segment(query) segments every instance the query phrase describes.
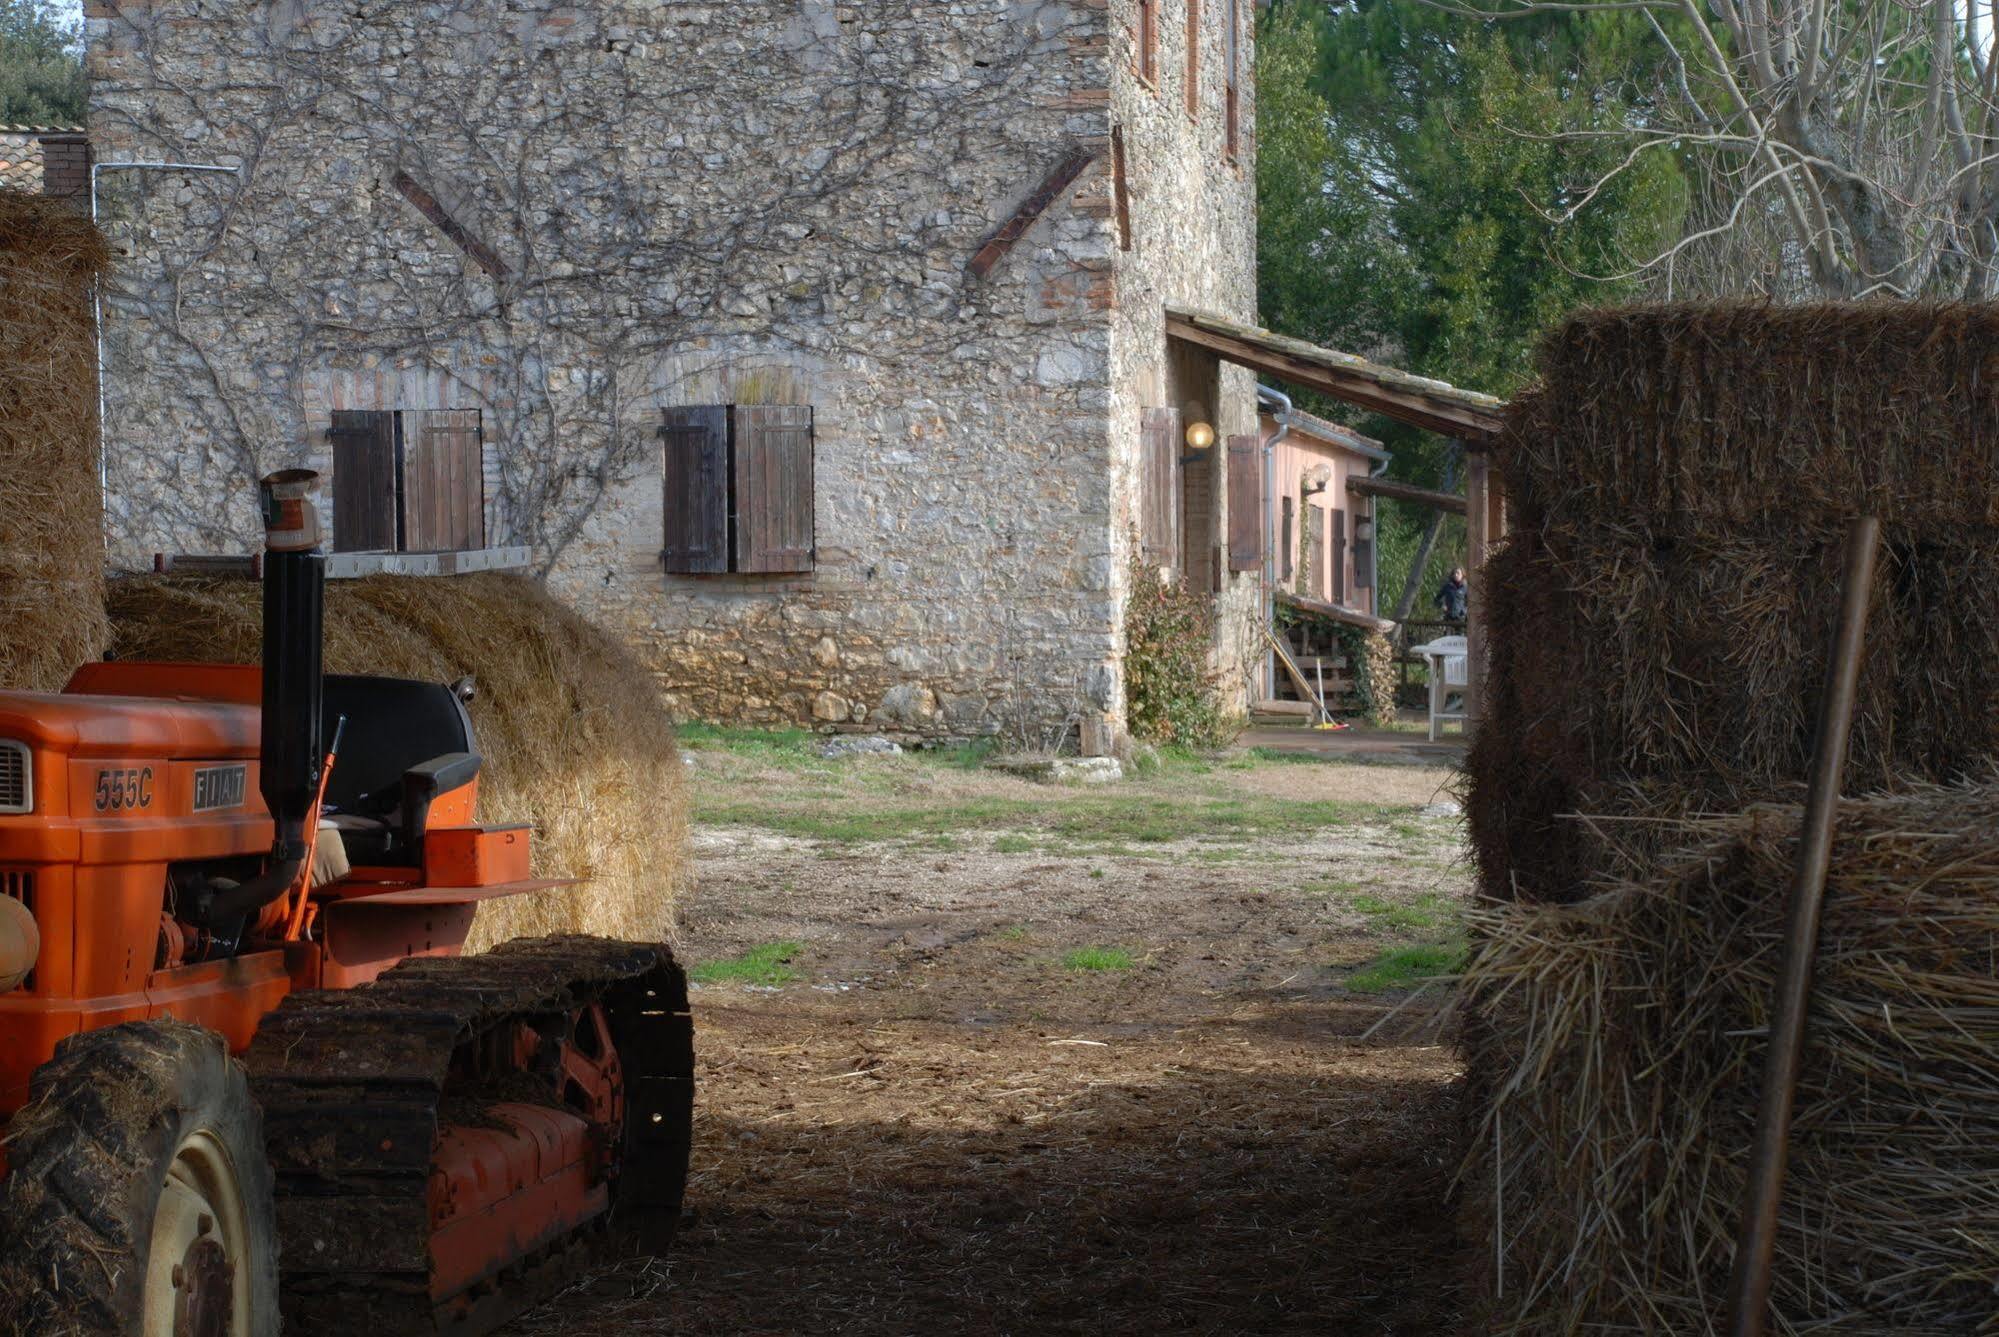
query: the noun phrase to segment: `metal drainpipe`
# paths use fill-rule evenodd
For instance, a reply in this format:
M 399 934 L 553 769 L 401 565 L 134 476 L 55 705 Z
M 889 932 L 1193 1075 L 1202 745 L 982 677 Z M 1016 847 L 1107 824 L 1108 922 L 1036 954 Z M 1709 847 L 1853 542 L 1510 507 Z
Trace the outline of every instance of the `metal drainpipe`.
M 1263 629 L 1269 629 L 1274 620 L 1276 509 L 1274 491 L 1274 447 L 1289 435 L 1294 407 L 1290 397 L 1273 388 L 1259 384 L 1257 390 L 1258 404 L 1269 403 L 1276 408 L 1277 429 L 1262 444 L 1263 491 L 1265 497 L 1263 583 Z M 1275 698 L 1276 664 L 1274 654 L 1266 649 L 1264 683 L 1265 699 Z
M 93 318 L 98 388 L 98 413 L 100 472 L 100 511 L 108 511 L 108 445 L 105 432 L 107 407 L 105 348 L 102 315 L 102 294 L 100 285 L 93 299 Z M 167 161 L 122 161 L 93 163 L 90 172 L 90 216 L 94 225 L 98 220 L 98 183 L 100 172 L 116 170 L 146 170 L 208 172 L 240 174 L 240 167 Z M 102 541 L 108 545 L 108 525 L 100 524 Z

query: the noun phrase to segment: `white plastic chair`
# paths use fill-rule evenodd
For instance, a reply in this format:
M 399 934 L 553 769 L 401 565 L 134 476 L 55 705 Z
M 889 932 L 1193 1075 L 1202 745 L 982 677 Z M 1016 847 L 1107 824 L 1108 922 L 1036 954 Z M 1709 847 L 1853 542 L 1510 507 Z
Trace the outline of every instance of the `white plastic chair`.
M 1440 740 L 1442 723 L 1449 720 L 1465 722 L 1464 693 L 1468 685 L 1468 642 L 1463 635 L 1451 635 L 1412 648 L 1412 652 L 1424 655 L 1429 663 L 1429 739 L 1434 742 Z M 1446 711 L 1447 699 L 1454 689 L 1458 696 L 1458 710 Z

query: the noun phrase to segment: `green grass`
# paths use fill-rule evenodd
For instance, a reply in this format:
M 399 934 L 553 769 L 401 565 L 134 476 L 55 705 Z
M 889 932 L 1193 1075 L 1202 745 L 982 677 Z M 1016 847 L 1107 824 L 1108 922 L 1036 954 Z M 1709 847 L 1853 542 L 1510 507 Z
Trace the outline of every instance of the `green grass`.
M 1465 947 L 1460 943 L 1447 944 L 1420 944 L 1393 948 L 1383 953 L 1373 962 L 1351 974 L 1345 982 L 1346 989 L 1360 993 L 1375 993 L 1397 989 L 1408 989 L 1436 976 L 1450 976 L 1461 970 L 1465 959 Z
M 798 792 L 779 800 L 762 798 L 754 802 L 713 798 L 711 789 L 695 787 L 694 818 L 702 824 L 757 827 L 793 837 L 835 843 L 906 841 L 977 830 L 1045 833 L 1063 840 L 1112 848 L 1187 840 L 1237 840 L 1301 834 L 1315 829 L 1377 819 L 1399 809 L 1382 805 L 1321 800 L 1302 801 L 1259 797 L 1149 797 L 1126 795 L 1081 797 L 1055 802 L 1005 798 L 956 799 L 924 804 L 843 805 L 838 791 Z
M 1436 928 L 1443 923 L 1456 921 L 1455 907 L 1446 899 L 1433 893 L 1427 893 L 1408 901 L 1392 901 L 1370 894 L 1352 896 L 1350 903 L 1353 908 L 1380 927 L 1399 930 L 1427 930 Z
M 1324 765 L 1348 759 L 1337 758 L 1330 754 L 1308 751 L 1284 749 L 1265 746 L 1254 746 L 1249 749 L 1249 757 L 1256 761 L 1292 765 Z
M 992 848 L 994 852 L 1013 854 L 1035 852 L 1040 846 L 1040 842 L 1029 836 L 1013 833 L 1004 833 L 995 838 Z
M 1023 940 L 1027 936 L 1028 930 L 1024 924 L 1015 924 L 999 930 L 996 936 L 1005 941 L 1016 942 Z
M 1133 958 L 1129 952 L 1120 948 L 1079 948 L 1066 953 L 1062 959 L 1062 966 L 1072 971 L 1099 972 L 1128 970 L 1134 965 Z
M 799 977 L 789 964 L 803 951 L 802 943 L 787 941 L 758 946 L 737 957 L 696 964 L 689 972 L 689 978 L 698 983 L 709 984 L 730 982 L 771 986 L 783 984 Z

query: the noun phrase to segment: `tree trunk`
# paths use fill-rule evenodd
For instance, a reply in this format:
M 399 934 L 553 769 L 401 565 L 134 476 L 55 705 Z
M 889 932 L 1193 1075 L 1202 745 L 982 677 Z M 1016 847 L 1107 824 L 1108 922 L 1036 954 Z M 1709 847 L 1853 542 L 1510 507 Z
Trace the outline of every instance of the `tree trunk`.
M 1425 571 L 1435 549 L 1444 518 L 1442 510 L 1432 510 L 1392 617 L 1398 623 L 1407 619 L 1421 590 Z M 1454 445 L 1447 454 L 1440 491 L 1454 492 L 1459 452 Z

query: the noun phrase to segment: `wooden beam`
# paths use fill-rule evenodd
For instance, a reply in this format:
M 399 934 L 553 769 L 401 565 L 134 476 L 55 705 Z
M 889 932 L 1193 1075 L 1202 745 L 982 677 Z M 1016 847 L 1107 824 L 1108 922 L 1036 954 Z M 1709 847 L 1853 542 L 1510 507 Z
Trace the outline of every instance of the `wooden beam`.
M 1384 478 L 1348 475 L 1347 490 L 1358 495 L 1381 497 L 1405 501 L 1461 515 L 1468 512 L 1468 503 L 1464 497 L 1422 488 Z
M 1097 154 L 1077 148 L 1064 158 L 1005 224 L 985 242 L 969 263 L 968 268 L 973 277 L 981 279 L 987 276 L 1047 208 L 1077 180 Z
M 404 171 L 398 170 L 391 182 L 429 221 L 458 246 L 492 277 L 504 279 L 510 275 L 510 268 L 492 248 L 474 236 L 447 213 L 433 195 Z
M 1267 628 L 1264 633 L 1269 644 L 1301 695 L 1315 705 L 1319 719 L 1330 722 L 1330 716 L 1323 699 L 1306 679 L 1288 649 L 1274 633 Z
M 1280 589 L 1273 596 L 1276 602 L 1317 616 L 1387 634 L 1396 628 L 1395 622 L 1342 605 L 1311 598 Z
M 1237 336 L 1210 329 L 1178 313 L 1167 313 L 1167 331 L 1170 336 L 1209 349 L 1225 359 L 1426 430 L 1458 438 L 1469 452 L 1483 451 L 1503 430 L 1503 406 L 1492 408 L 1458 402 L 1424 393 L 1420 388 L 1392 384 L 1360 367 L 1345 368 L 1317 362 Z
M 1477 728 L 1484 706 L 1487 665 L 1487 629 L 1485 607 L 1485 565 L 1491 541 L 1492 511 L 1490 461 L 1485 453 L 1467 455 L 1467 666 L 1465 698 L 1465 728 L 1468 735 Z

